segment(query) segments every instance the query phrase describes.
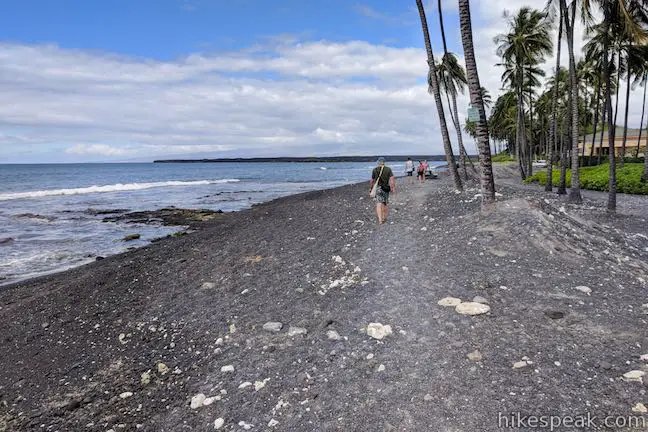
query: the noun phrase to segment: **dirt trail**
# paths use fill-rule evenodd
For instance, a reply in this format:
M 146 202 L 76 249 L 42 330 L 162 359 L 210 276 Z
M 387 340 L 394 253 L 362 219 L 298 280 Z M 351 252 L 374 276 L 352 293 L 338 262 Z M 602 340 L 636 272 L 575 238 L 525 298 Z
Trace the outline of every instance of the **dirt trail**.
M 648 404 L 645 383 L 622 381 L 622 375 L 632 370 L 648 371 L 640 356 L 648 353 L 647 319 L 648 241 L 639 218 L 605 219 L 603 210 L 590 201 L 579 207 L 565 206 L 557 197 L 515 187 L 502 187 L 497 210 L 481 215 L 476 188 L 457 195 L 444 179 L 423 184 L 399 185 L 388 224 L 377 226 L 366 184 L 290 197 L 207 222 L 200 231 L 64 273 L 27 282 L 0 293 L 1 364 L 16 366 L 0 370 L 0 430 L 191 431 L 221 430 L 460 431 L 497 431 L 513 413 L 544 415 L 631 415 L 636 403 Z M 469 317 L 437 303 L 448 295 L 467 301 L 478 295 L 491 306 L 488 314 Z M 365 333 L 370 322 L 390 325 L 393 333 L 378 341 Z M 477 349 L 481 358 L 469 357 Z

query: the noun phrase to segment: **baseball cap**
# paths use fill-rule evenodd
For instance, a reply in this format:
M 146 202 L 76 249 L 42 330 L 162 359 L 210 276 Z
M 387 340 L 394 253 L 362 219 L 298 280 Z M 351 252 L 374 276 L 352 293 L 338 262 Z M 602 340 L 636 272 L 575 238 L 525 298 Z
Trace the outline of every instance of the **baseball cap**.
M 385 158 L 383 157 L 379 157 L 377 161 L 377 163 L 381 164 L 385 163 Z

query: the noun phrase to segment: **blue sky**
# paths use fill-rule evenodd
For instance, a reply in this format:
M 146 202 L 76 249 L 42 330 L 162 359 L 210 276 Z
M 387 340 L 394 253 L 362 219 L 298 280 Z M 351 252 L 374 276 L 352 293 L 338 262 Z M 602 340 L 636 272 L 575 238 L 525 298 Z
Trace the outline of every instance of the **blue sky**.
M 65 0 L 20 0 L 0 4 L 0 163 L 115 161 L 144 161 L 167 157 L 218 157 L 293 156 L 424 153 L 442 154 L 436 107 L 426 88 L 426 57 L 415 1 L 271 0 L 113 0 L 109 1 Z M 497 97 L 500 73 L 492 37 L 506 29 L 503 9 L 514 10 L 531 2 L 523 0 L 472 0 L 474 38 L 481 82 Z M 448 44 L 463 62 L 456 0 L 442 0 Z M 441 53 L 436 1 L 425 2 L 435 55 Z M 460 121 L 464 120 L 467 96 L 459 96 Z M 456 149 L 456 132 L 448 119 L 453 143 Z M 469 151 L 474 151 L 472 140 L 464 135 Z M 631 122 L 640 112 L 631 111 Z
M 256 43 L 261 39 L 287 34 L 332 41 L 363 40 L 398 47 L 423 46 L 414 2 L 379 0 L 365 3 L 340 0 L 317 1 L 277 0 L 135 0 L 90 1 L 68 0 L 22 0 L 18 2 L 4 2 L 0 16 L 3 40 L 24 43 L 55 43 L 65 48 L 93 49 L 165 60 L 169 60 L 197 51 L 242 49 Z M 450 24 L 457 13 L 452 9 L 447 12 Z M 449 29 L 456 34 L 456 26 Z

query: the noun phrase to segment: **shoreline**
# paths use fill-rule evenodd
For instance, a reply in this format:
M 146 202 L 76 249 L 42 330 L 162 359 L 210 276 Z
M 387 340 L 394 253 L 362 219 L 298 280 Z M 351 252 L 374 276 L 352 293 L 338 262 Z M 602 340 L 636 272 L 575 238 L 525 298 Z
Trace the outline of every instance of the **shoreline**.
M 190 232 L 181 236 L 189 236 L 202 229 L 216 222 L 211 220 L 196 221 L 193 216 L 204 212 L 208 212 L 215 215 L 216 219 L 237 214 L 251 210 L 257 207 L 283 200 L 287 198 L 317 193 L 324 191 L 340 189 L 348 187 L 361 185 L 366 182 L 359 182 L 330 188 L 320 189 L 288 195 L 260 203 L 252 204 L 250 207 L 228 212 L 199 209 L 172 208 L 186 214 L 183 224 L 176 220 L 169 224 L 163 222 L 162 225 L 169 226 L 181 226 L 186 228 L 179 232 L 190 230 Z M 164 240 L 167 240 L 175 236 L 169 235 L 152 239 L 146 244 L 118 253 L 99 256 L 91 259 L 87 262 L 55 270 L 39 275 L 9 282 L 4 284 L 0 283 L 0 292 L 7 289 L 12 289 L 14 286 L 44 279 L 73 270 L 102 262 L 107 259 L 126 254 L 149 247 Z M 124 221 L 127 224 L 133 222 L 131 219 L 144 214 L 154 216 L 155 213 L 170 209 L 170 207 L 156 210 L 131 212 L 116 212 L 110 209 L 102 210 L 106 214 L 102 222 Z
M 240 212 L 224 214 L 190 235 L 167 239 L 81 267 L 0 290 L 0 331 L 3 335 L 2 364 L 14 366 L 0 370 L 0 430 L 116 430 L 173 431 L 182 428 L 213 431 L 215 419 L 223 418 L 225 430 L 238 430 L 243 422 L 261 430 L 271 423 L 274 430 L 363 430 L 369 420 L 381 430 L 417 430 L 433 424 L 440 430 L 496 432 L 498 412 L 627 414 L 642 397 L 643 384 L 622 379 L 624 373 L 646 368 L 640 356 L 648 342 L 643 326 L 646 283 L 638 279 L 648 272 L 648 239 L 637 235 L 644 227 L 638 218 L 605 219 L 604 208 L 589 200 L 582 206 L 566 206 L 559 197 L 501 184 L 499 203 L 493 212 L 480 213 L 478 189 L 470 184 L 464 193 L 454 193 L 448 177 L 421 185 L 399 181 L 387 225 L 377 225 L 365 182 L 279 198 Z M 484 302 L 490 311 L 470 317 L 438 303 L 445 297 Z M 370 336 L 370 322 L 391 326 L 381 340 Z

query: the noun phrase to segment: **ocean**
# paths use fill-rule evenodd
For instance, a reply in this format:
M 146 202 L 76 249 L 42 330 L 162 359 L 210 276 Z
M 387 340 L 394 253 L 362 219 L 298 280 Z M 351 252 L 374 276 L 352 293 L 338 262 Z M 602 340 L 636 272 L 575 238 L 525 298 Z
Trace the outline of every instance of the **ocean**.
M 150 210 L 168 207 L 219 210 L 226 212 L 237 211 L 280 197 L 303 192 L 334 187 L 368 180 L 373 164 L 363 163 L 163 163 L 0 165 L 0 285 L 73 267 L 95 260 L 97 256 L 106 256 L 122 252 L 129 248 L 147 244 L 152 240 L 183 229 L 145 224 L 102 222 L 104 215 L 96 215 L 97 211 L 124 209 L 131 211 Z M 389 163 L 397 176 L 403 175 L 404 163 Z M 141 239 L 125 243 L 121 240 L 129 233 L 140 233 Z

